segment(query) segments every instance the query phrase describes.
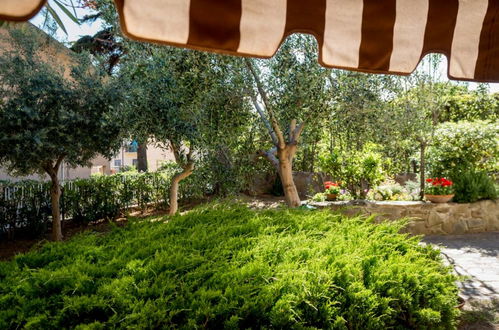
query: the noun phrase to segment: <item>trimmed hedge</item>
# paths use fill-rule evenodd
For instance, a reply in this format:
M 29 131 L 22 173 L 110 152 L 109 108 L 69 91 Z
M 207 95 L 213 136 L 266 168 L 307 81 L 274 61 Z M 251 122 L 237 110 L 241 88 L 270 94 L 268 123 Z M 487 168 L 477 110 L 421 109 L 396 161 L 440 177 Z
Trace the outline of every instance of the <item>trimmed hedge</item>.
M 387 222 L 373 226 L 371 219 L 349 218 L 327 211 L 281 210 L 255 212 L 238 205 L 212 204 L 192 211 L 186 215 L 167 218 L 169 222 L 132 220 L 125 228 L 115 228 L 108 234 L 84 233 L 65 243 L 46 243 L 39 251 L 17 256 L 13 261 L 0 263 L 0 328 L 124 328 L 300 328 L 306 327 L 344 329 L 454 329 L 458 315 L 456 277 L 443 265 L 438 251 L 429 246 L 418 246 L 419 239 L 398 233 L 404 222 Z
M 99 175 L 86 179 L 78 179 L 62 183 L 61 210 L 63 220 L 71 219 L 80 223 L 86 223 L 103 219 L 112 219 L 132 206 L 137 206 L 143 210 L 151 203 L 157 208 L 168 207 L 170 182 L 177 169 L 171 168 L 165 171 L 144 173 L 132 172 L 126 172 L 108 176 Z M 27 234 L 33 238 L 45 232 L 51 222 L 50 183 L 29 180 L 14 183 L 8 182 L 0 182 L 0 239 L 4 236 L 11 238 L 16 234 Z M 202 181 L 194 175 L 181 182 L 179 195 L 180 199 L 186 199 L 201 196 L 207 188 L 195 182 Z

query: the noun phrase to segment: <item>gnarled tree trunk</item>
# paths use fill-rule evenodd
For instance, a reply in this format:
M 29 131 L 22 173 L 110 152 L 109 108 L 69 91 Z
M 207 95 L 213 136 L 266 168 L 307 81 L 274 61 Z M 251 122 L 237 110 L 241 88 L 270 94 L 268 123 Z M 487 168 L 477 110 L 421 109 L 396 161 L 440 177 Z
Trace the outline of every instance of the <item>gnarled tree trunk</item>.
M 183 171 L 173 176 L 170 189 L 169 215 L 175 215 L 178 211 L 178 195 L 179 183 L 186 178 L 191 175 L 194 169 L 194 164 L 191 160 L 191 162 L 186 164 L 183 168 Z
M 246 59 L 246 64 L 249 71 L 252 75 L 256 83 L 256 88 L 264 104 L 267 115 L 266 116 L 256 97 L 252 92 L 250 95 L 254 106 L 266 127 L 272 140 L 274 147 L 268 151 L 259 151 L 260 155 L 266 157 L 275 168 L 279 175 L 283 186 L 286 202 L 289 207 L 295 207 L 300 206 L 301 202 L 293 177 L 292 164 L 293 166 L 293 159 L 296 153 L 298 142 L 304 127 L 304 121 L 298 125 L 295 119 L 291 120 L 288 136 L 286 140 L 282 131 L 271 107 L 267 99 L 267 96 L 259 78 L 250 60 Z
M 172 177 L 169 196 L 169 215 L 175 215 L 178 211 L 178 194 L 179 186 L 180 182 L 186 178 L 191 175 L 194 169 L 194 161 L 192 158 L 193 151 L 193 147 L 190 148 L 184 163 L 180 154 L 180 146 L 179 146 L 172 142 L 169 142 L 176 161 L 178 165 L 182 166 L 182 172 L 177 174 Z
M 300 206 L 301 202 L 294 181 L 293 177 L 292 164 L 292 160 L 294 156 L 296 148 L 295 146 L 288 146 L 282 150 L 279 150 L 278 154 L 279 160 L 279 168 L 278 172 L 280 176 L 287 205 L 290 207 L 295 207 Z

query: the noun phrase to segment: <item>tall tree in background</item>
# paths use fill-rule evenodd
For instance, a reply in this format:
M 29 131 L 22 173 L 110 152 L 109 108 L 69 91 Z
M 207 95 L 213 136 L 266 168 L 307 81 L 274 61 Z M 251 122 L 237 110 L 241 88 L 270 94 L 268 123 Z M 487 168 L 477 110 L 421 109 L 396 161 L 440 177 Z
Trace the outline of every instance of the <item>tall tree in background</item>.
M 410 76 L 402 78 L 403 87 L 396 102 L 402 111 L 403 116 L 402 129 L 407 137 L 412 138 L 419 146 L 420 180 L 420 197 L 422 200 L 424 196 L 425 178 L 425 169 L 426 165 L 425 154 L 427 148 L 432 141 L 435 129 L 440 122 L 440 115 L 447 98 L 446 87 L 449 83 L 442 83 L 438 70 L 440 64 L 442 60 L 441 56 L 437 55 L 432 55 L 425 58 L 422 62 L 422 67 Z
M 116 106 L 120 100 L 119 89 L 110 82 L 106 82 L 96 69 L 91 66 L 87 57 L 75 57 L 73 62 L 80 63 L 78 67 L 68 68 L 62 67 L 56 58 L 49 57 L 46 62 L 42 62 L 43 45 L 38 43 L 38 36 L 26 29 L 10 31 L 13 42 L 13 50 L 2 53 L 0 57 L 0 115 L 0 162 L 12 173 L 18 175 L 27 175 L 35 173 L 46 173 L 51 179 L 52 232 L 54 240 L 62 240 L 59 203 L 61 193 L 58 175 L 60 166 L 63 161 L 72 166 L 88 166 L 90 160 L 99 154 L 111 157 L 120 145 L 120 126 L 113 116 Z M 69 69 L 71 73 L 64 73 Z
M 146 48 L 135 48 L 133 59 L 122 66 L 121 79 L 129 92 L 126 113 L 122 116 L 127 122 L 133 136 L 138 136 L 144 140 L 152 138 L 173 152 L 176 162 L 182 170 L 172 178 L 170 190 L 170 214 L 175 214 L 178 210 L 178 192 L 180 182 L 190 176 L 195 169 L 196 159 L 202 156 L 204 151 L 218 140 L 218 134 L 232 134 L 231 124 L 237 126 L 243 116 L 242 111 L 239 115 L 237 110 L 244 107 L 238 83 L 228 73 L 231 64 L 235 59 L 228 57 L 222 57 L 206 53 L 163 47 L 150 46 Z M 224 116 L 231 113 L 234 115 L 225 127 L 221 127 L 222 132 L 214 132 L 214 125 Z M 227 104 L 231 109 L 225 112 Z
M 267 150 L 260 152 L 273 166 L 277 171 L 282 183 L 286 201 L 288 206 L 293 207 L 299 206 L 301 202 L 293 178 L 293 161 L 295 157 L 300 139 L 307 124 L 312 128 L 317 126 L 328 109 L 328 92 L 327 69 L 322 68 L 317 64 L 316 46 L 313 38 L 302 35 L 296 35 L 289 38 L 275 57 L 270 60 L 254 60 L 246 59 L 245 63 L 249 74 L 248 82 L 250 98 L 264 125 L 272 142 L 272 147 Z

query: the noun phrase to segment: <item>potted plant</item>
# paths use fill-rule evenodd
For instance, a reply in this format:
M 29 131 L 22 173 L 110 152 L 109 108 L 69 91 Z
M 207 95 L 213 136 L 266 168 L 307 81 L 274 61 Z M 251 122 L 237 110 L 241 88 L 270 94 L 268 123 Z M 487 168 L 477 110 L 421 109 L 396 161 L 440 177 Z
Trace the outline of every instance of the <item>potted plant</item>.
M 453 182 L 445 178 L 426 178 L 425 195 L 425 199 L 431 202 L 436 203 L 445 203 L 450 201 L 454 196 Z
M 332 201 L 337 199 L 337 198 L 340 193 L 340 187 L 339 183 L 328 181 L 324 183 L 326 199 L 329 201 Z

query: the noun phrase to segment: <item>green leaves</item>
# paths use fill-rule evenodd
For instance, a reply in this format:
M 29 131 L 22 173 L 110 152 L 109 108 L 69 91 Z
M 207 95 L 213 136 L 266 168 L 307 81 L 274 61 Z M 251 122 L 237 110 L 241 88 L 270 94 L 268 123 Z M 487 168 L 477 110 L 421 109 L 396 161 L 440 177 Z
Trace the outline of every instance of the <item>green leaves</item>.
M 320 170 L 327 173 L 337 180 L 342 182 L 342 186 L 346 187 L 349 192 L 355 197 L 365 197 L 366 193 L 365 189 L 369 189 L 375 186 L 385 179 L 387 171 L 386 170 L 390 164 L 388 159 L 384 158 L 380 150 L 380 146 L 373 144 L 367 143 L 362 150 L 357 151 L 353 150 L 343 152 L 337 148 L 331 153 L 320 156 Z
M 438 253 L 431 247 L 418 246 L 418 239 L 398 234 L 404 222 L 391 222 L 373 225 L 370 219 L 348 218 L 326 211 L 281 210 L 254 212 L 241 205 L 213 203 L 196 209 L 183 216 L 177 216 L 167 221 L 129 220 L 127 227 L 115 228 L 107 234 L 86 232 L 67 242 L 45 244 L 37 251 L 18 256 L 14 261 L 0 264 L 0 326 L 5 328 L 23 326 L 28 323 L 45 328 L 69 328 L 88 326 L 111 328 L 189 328 L 202 327 L 217 329 L 225 327 L 242 328 L 333 328 L 372 329 L 397 328 L 453 328 L 458 312 L 454 307 L 457 301 L 456 277 L 442 263 Z
M 46 164 L 54 164 L 59 157 L 64 157 L 66 162 L 73 166 L 84 165 L 98 153 L 109 158 L 119 146 L 121 130 L 114 107 L 120 104 L 121 95 L 120 90 L 113 80 L 104 81 L 103 77 L 90 63 L 89 57 L 68 54 L 56 47 L 56 56 L 43 57 L 39 54 L 50 54 L 54 51 L 52 43 L 42 43 L 39 35 L 34 29 L 10 30 L 10 39 L 14 49 L 10 52 L 4 52 L 0 57 L 0 77 L 3 83 L 0 89 L 0 98 L 7 100 L 0 105 L 0 162 L 6 165 L 8 170 L 20 174 L 28 174 L 41 171 Z M 70 62 L 62 63 L 66 55 L 70 58 Z
M 451 176 L 455 173 L 463 169 L 471 169 L 482 170 L 489 173 L 496 173 L 499 169 L 499 163 L 498 159 L 499 151 L 499 126 L 496 121 L 479 121 L 472 122 L 462 121 L 454 123 L 450 122 L 439 125 L 436 130 L 433 143 L 429 148 L 427 153 L 429 168 L 431 172 L 432 176 Z

